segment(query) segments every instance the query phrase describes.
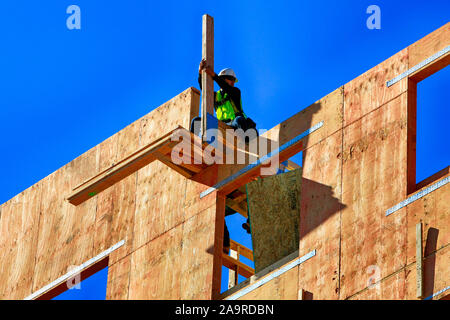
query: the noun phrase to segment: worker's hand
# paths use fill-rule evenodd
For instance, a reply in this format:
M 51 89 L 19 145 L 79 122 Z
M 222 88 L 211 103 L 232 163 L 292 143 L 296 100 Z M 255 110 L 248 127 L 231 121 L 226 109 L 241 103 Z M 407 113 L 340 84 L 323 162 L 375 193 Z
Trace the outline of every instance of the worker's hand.
M 200 63 L 199 68 L 199 73 L 203 72 L 202 71 L 206 66 L 206 60 L 203 59 Z
M 199 68 L 199 73 L 201 73 L 204 69 L 206 73 L 212 77 L 216 76 L 214 71 L 211 67 L 206 64 L 206 60 L 202 60 L 200 63 Z

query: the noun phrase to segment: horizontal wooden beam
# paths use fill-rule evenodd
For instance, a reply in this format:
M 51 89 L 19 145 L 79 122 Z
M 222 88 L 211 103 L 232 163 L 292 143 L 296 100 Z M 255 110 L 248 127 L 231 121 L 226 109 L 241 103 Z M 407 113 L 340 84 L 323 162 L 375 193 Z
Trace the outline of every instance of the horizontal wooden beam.
M 253 261 L 253 251 L 239 243 L 235 241 L 230 239 L 230 249 L 237 251 L 239 254 L 247 258 L 252 261 Z M 239 251 L 238 249 L 239 247 Z
M 243 202 L 243 201 L 239 203 L 232 199 L 227 198 L 226 201 L 226 205 L 246 218 L 248 218 L 248 209 L 246 203 Z
M 94 196 L 152 162 L 158 159 L 165 163 L 170 162 L 170 167 L 175 168 L 176 165 L 170 161 L 170 157 L 164 155 L 164 153 L 170 152 L 173 147 L 183 141 L 188 141 L 193 144 L 194 139 L 201 139 L 195 136 L 187 130 L 180 126 L 171 131 L 122 160 L 116 164 L 93 177 L 73 189 L 72 193 L 66 198 L 71 204 L 78 205 Z M 184 176 L 189 177 L 193 174 L 192 170 L 181 168 L 175 169 Z
M 253 268 L 250 267 L 235 259 L 224 253 L 222 255 L 222 264 L 229 269 L 234 270 L 237 268 L 238 273 L 247 278 L 251 277 L 255 273 Z

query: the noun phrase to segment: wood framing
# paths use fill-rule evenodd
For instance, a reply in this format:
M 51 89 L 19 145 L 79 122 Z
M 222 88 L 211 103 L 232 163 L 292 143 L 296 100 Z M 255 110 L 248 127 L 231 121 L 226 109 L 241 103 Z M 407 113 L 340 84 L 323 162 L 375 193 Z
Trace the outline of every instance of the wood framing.
M 184 150 L 188 149 L 193 151 L 197 148 L 195 141 L 200 139 L 182 127 L 178 127 L 131 155 L 120 161 L 116 164 L 78 186 L 74 188 L 73 192 L 66 199 L 74 205 L 78 205 L 125 178 L 143 167 L 156 160 L 159 160 L 187 178 L 189 178 L 203 170 L 206 166 L 203 162 L 196 165 L 193 160 L 194 156 L 189 155 L 189 163 L 175 164 L 171 158 L 171 152 L 176 145 L 185 144 L 180 147 Z M 202 149 L 200 149 L 200 157 L 202 157 L 201 153 Z M 203 143 L 203 148 L 207 145 Z M 182 141 L 180 143 L 180 136 Z
M 202 71 L 202 92 L 201 115 L 202 122 L 201 127 L 202 137 L 204 141 L 207 127 L 207 115 L 208 113 L 212 115 L 214 111 L 214 82 L 212 77 L 208 76 L 205 71 Z M 206 61 L 207 66 L 211 67 L 214 71 L 214 21 L 212 17 L 207 14 L 203 15 L 202 34 L 202 59 Z

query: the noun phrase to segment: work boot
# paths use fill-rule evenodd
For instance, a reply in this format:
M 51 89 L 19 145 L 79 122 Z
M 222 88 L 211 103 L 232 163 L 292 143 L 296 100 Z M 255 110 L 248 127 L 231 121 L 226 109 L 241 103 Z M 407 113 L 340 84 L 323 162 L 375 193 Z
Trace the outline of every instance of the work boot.
M 250 226 L 248 222 L 247 222 L 242 224 L 242 228 L 245 229 L 248 234 L 252 233 L 250 231 Z

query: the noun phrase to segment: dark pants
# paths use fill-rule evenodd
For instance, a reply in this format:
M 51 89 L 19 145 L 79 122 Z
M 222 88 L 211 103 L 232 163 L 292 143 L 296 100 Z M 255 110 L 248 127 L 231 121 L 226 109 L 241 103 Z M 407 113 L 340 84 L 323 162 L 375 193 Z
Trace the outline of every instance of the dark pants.
M 237 116 L 234 120 L 227 122 L 223 122 L 226 124 L 230 126 L 234 129 L 237 130 L 237 129 L 241 129 L 245 132 L 249 129 L 255 129 L 256 133 L 256 136 L 259 136 L 258 130 L 256 128 L 256 123 L 253 122 L 250 118 L 246 118 L 242 116 Z M 201 117 L 196 116 L 192 121 L 190 127 L 190 131 L 196 134 L 197 135 L 199 135 L 199 131 L 201 126 L 200 120 L 201 122 Z

